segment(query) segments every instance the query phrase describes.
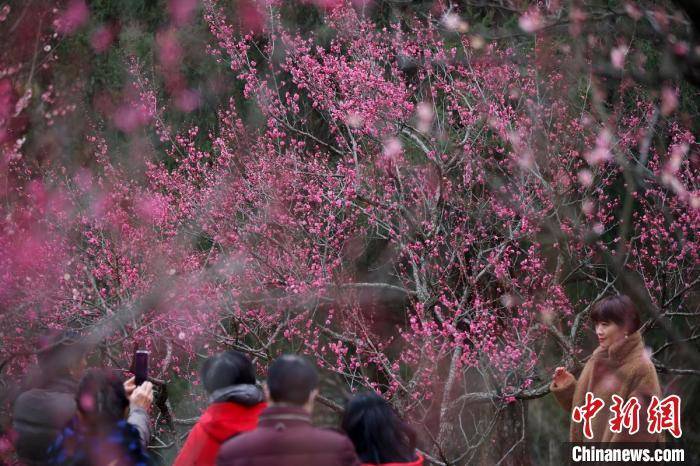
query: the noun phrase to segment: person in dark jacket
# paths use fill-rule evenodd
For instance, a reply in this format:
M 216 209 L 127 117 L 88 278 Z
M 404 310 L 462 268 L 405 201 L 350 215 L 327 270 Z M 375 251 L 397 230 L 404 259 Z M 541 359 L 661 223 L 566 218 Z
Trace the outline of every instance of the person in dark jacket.
M 313 427 L 311 421 L 311 416 L 314 400 L 318 393 L 319 376 L 314 366 L 304 358 L 294 355 L 286 355 L 279 358 L 271 364 L 265 389 L 269 405 L 260 416 L 258 428 L 230 439 L 221 446 L 217 459 L 217 466 L 359 466 L 359 461 L 352 444 L 347 437 L 337 432 Z
M 124 385 L 117 373 L 107 369 L 89 369 L 81 380 L 76 396 L 77 413 L 64 428 L 48 451 L 46 464 L 54 466 L 147 466 L 151 464 L 139 430 L 133 425 L 126 421 L 127 412 L 136 404 L 145 411 L 149 409 L 153 399 L 151 382 L 146 382 L 135 388 L 131 396 L 131 400 L 127 397 Z
M 12 426 L 15 452 L 21 461 L 28 466 L 45 465 L 47 460 L 47 451 L 63 428 L 76 414 L 76 394 L 80 379 L 87 365 L 86 358 L 89 348 L 81 335 L 74 331 L 69 330 L 48 335 L 39 342 L 40 349 L 37 354 L 38 364 L 37 373 L 29 376 L 27 384 L 29 389 L 20 394 L 14 402 Z M 134 377 L 123 383 L 127 397 L 135 401 L 131 404 L 128 422 L 137 428 L 143 445 L 147 445 L 150 438 L 148 415 L 137 397 L 131 396 L 135 389 Z
M 72 331 L 68 331 L 47 336 L 39 343 L 40 349 L 37 354 L 38 364 L 38 373 L 29 380 L 30 389 L 20 394 L 15 401 L 13 409 L 13 429 L 16 439 L 14 443 L 15 450 L 19 458 L 28 465 L 45 464 L 47 450 L 65 424 L 74 416 L 76 408 L 75 397 L 79 380 L 86 366 L 86 358 L 87 348 L 79 334 Z
M 353 442 L 358 455 L 364 466 L 423 466 L 423 457 L 416 452 L 416 434 L 398 415 L 388 402 L 374 392 L 364 394 L 360 394 L 351 399 L 346 408 L 341 425 L 343 430 Z
M 209 394 L 209 406 L 191 431 L 173 466 L 214 466 L 220 446 L 223 442 L 241 433 L 255 429 L 261 412 L 266 406 L 263 392 L 255 384 L 255 372 L 252 363 L 248 357 L 237 351 L 230 350 L 206 359 L 201 371 L 201 377 L 204 388 Z

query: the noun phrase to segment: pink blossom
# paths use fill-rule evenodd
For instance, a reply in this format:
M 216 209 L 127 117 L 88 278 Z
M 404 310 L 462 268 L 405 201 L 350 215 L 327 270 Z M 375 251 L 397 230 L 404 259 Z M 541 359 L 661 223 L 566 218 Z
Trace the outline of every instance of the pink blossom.
M 122 131 L 129 133 L 143 126 L 152 120 L 152 115 L 148 109 L 141 105 L 126 103 L 116 109 L 113 116 L 113 120 L 116 127 Z
M 179 63 L 182 57 L 182 52 L 175 29 L 167 29 L 169 30 L 159 32 L 156 37 L 156 42 L 158 49 L 158 56 L 161 63 L 162 64 L 167 67 L 174 67 Z
M 255 0 L 242 0 L 236 5 L 239 8 L 242 27 L 243 32 L 247 33 L 248 32 L 258 33 L 262 31 L 264 27 L 266 19 L 265 13 Z
M 541 29 L 544 25 L 544 19 L 538 9 L 533 8 L 521 15 L 518 21 L 519 27 L 525 32 L 529 33 L 533 33 Z
M 0 123 L 4 123 L 10 116 L 13 112 L 16 99 L 12 87 L 11 79 L 5 78 L 0 80 Z
M 675 55 L 682 57 L 687 55 L 690 50 L 690 47 L 688 43 L 684 41 L 680 41 L 673 44 L 673 51 Z
M 469 28 L 469 24 L 461 18 L 458 14 L 454 13 L 448 13 L 442 17 L 442 22 L 446 29 L 452 31 L 456 31 L 462 33 L 468 32 Z
M 106 51 L 111 45 L 114 39 L 114 33 L 110 27 L 105 25 L 101 25 L 90 35 L 90 42 L 93 49 L 98 53 L 102 53 Z
M 158 225 L 162 225 L 167 220 L 168 210 L 168 199 L 161 195 L 156 194 L 148 196 L 142 196 L 137 203 L 136 209 L 141 218 L 145 221 Z
M 190 89 L 185 89 L 176 95 L 176 106 L 184 112 L 191 112 L 198 108 L 200 104 L 200 98 L 199 93 L 194 90 Z
M 344 0 L 311 0 L 315 5 L 321 8 L 326 9 L 331 9 L 336 8 L 342 5 L 343 1 Z
M 661 112 L 663 116 L 668 116 L 675 111 L 678 105 L 678 98 L 677 91 L 667 86 L 663 86 L 661 93 Z
M 582 202 L 582 210 L 585 215 L 590 216 L 595 212 L 595 204 L 592 200 L 587 199 Z
M 593 174 L 590 170 L 586 169 L 584 169 L 579 171 L 577 175 L 579 182 L 583 186 L 587 188 L 593 185 Z
M 77 31 L 82 25 L 86 23 L 89 17 L 89 10 L 84 0 L 70 0 L 66 8 L 57 19 L 54 24 L 56 31 L 65 35 L 70 35 Z
M 177 25 L 182 25 L 191 21 L 197 6 L 199 0 L 169 0 L 168 5 L 168 10 L 173 22 Z
M 617 69 L 623 69 L 626 57 L 629 51 L 629 47 L 625 44 L 618 46 L 611 49 L 610 56 L 611 62 L 613 67 Z
M 486 44 L 486 42 L 484 38 L 480 35 L 471 35 L 469 39 L 469 46 L 475 49 L 475 50 L 479 50 L 483 49 Z
M 434 117 L 434 113 L 432 105 L 428 102 L 420 102 L 416 108 L 416 114 L 418 122 L 417 127 L 418 130 L 423 133 L 428 133 L 432 126 Z
M 11 8 L 9 4 L 5 4 L 0 10 L 0 22 L 4 22 L 7 18 L 11 10 Z
M 692 195 L 691 194 L 689 202 L 691 207 L 695 209 L 700 209 L 700 193 L 697 193 Z
M 393 160 L 397 158 L 402 152 L 403 146 L 400 140 L 395 137 L 393 137 L 386 140 L 384 144 L 383 151 L 383 155 L 387 158 Z
M 610 160 L 612 159 L 611 146 L 612 140 L 611 142 L 612 134 L 607 128 L 605 128 L 599 132 L 596 138 L 596 143 L 594 149 L 584 154 L 584 156 L 589 165 L 594 166 Z
M 346 120 L 348 125 L 352 128 L 361 128 L 363 125 L 363 121 L 364 121 L 362 117 L 359 113 L 350 111 L 348 114 Z
M 588 16 L 584 10 L 580 8 L 573 6 L 571 9 L 569 16 L 571 20 L 570 31 L 573 36 L 579 36 L 582 30 L 583 23 L 587 20 Z
M 638 21 L 643 18 L 643 13 L 635 3 L 631 2 L 626 2 L 624 7 L 626 12 L 630 17 L 636 21 Z

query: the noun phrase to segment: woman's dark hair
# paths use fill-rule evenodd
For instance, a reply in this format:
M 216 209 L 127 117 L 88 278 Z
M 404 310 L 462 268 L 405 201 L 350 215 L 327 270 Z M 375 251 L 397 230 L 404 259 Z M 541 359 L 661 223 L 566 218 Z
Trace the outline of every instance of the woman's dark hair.
M 104 428 L 111 428 L 115 423 L 124 418 L 125 410 L 129 404 L 121 378 L 115 371 L 107 369 L 89 369 L 81 379 L 76 396 L 77 409 L 82 414 L 82 418 L 88 428 L 98 432 Z
M 245 384 L 255 384 L 255 373 L 253 365 L 249 358 L 242 353 L 234 350 L 231 350 L 209 357 L 204 363 L 201 370 L 201 379 L 205 389 L 209 393 L 232 385 Z
M 346 407 L 341 426 L 353 443 L 359 457 L 363 463 L 378 463 L 409 462 L 415 460 L 416 434 L 404 421 L 402 421 L 389 403 L 375 393 L 371 392 L 357 395 L 349 401 Z
M 637 331 L 641 325 L 639 314 L 635 306 L 629 297 L 625 295 L 617 295 L 602 299 L 595 304 L 590 314 L 590 318 L 594 323 L 605 322 L 613 322 L 626 330 L 630 333 Z

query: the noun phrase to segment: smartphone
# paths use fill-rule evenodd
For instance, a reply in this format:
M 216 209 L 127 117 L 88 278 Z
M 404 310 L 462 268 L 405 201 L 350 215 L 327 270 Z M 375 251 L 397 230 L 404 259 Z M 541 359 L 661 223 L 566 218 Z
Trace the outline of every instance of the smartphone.
M 133 363 L 133 367 L 132 371 L 135 377 L 135 383 L 138 387 L 140 385 L 148 379 L 148 364 L 149 352 L 144 350 L 137 350 L 135 353 Z

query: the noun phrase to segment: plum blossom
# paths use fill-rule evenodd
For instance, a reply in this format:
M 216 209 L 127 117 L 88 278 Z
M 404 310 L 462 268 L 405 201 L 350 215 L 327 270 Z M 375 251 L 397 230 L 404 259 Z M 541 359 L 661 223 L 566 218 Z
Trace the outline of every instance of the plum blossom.
M 456 31 L 462 33 L 468 32 L 469 28 L 469 24 L 461 18 L 458 14 L 454 13 L 447 13 L 442 17 L 442 22 L 447 29 L 452 31 Z
M 114 34 L 112 30 L 109 26 L 105 25 L 101 25 L 90 35 L 90 42 L 92 47 L 96 53 L 102 53 L 108 50 L 114 39 Z
M 612 134 L 609 129 L 603 128 L 596 138 L 596 142 L 593 150 L 586 152 L 584 156 L 589 165 L 594 166 L 610 160 L 612 159 L 611 147 L 612 141 Z
M 61 34 L 68 35 L 73 34 L 79 28 L 86 23 L 89 17 L 89 10 L 84 0 L 70 0 L 65 9 L 57 19 L 54 24 L 55 30 Z
M 678 106 L 678 98 L 677 91 L 667 86 L 663 86 L 661 93 L 661 115 L 668 116 L 674 112 Z
M 187 23 L 192 19 L 198 3 L 198 0 L 169 0 L 168 5 L 168 11 L 174 23 L 178 25 L 182 25 Z
M 0 10 L 0 22 L 4 22 L 7 18 L 11 10 L 11 8 L 9 4 L 5 4 Z
M 610 59 L 613 67 L 617 69 L 623 69 L 626 57 L 629 51 L 629 47 L 624 44 L 618 46 L 611 49 L 610 55 Z
M 543 28 L 545 24 L 544 19 L 542 15 L 538 9 L 534 8 L 529 10 L 520 16 L 518 23 L 519 27 L 525 32 L 530 33 L 534 33 Z
M 578 172 L 577 177 L 581 185 L 587 188 L 593 185 L 593 174 L 590 170 L 586 169 L 583 169 Z

